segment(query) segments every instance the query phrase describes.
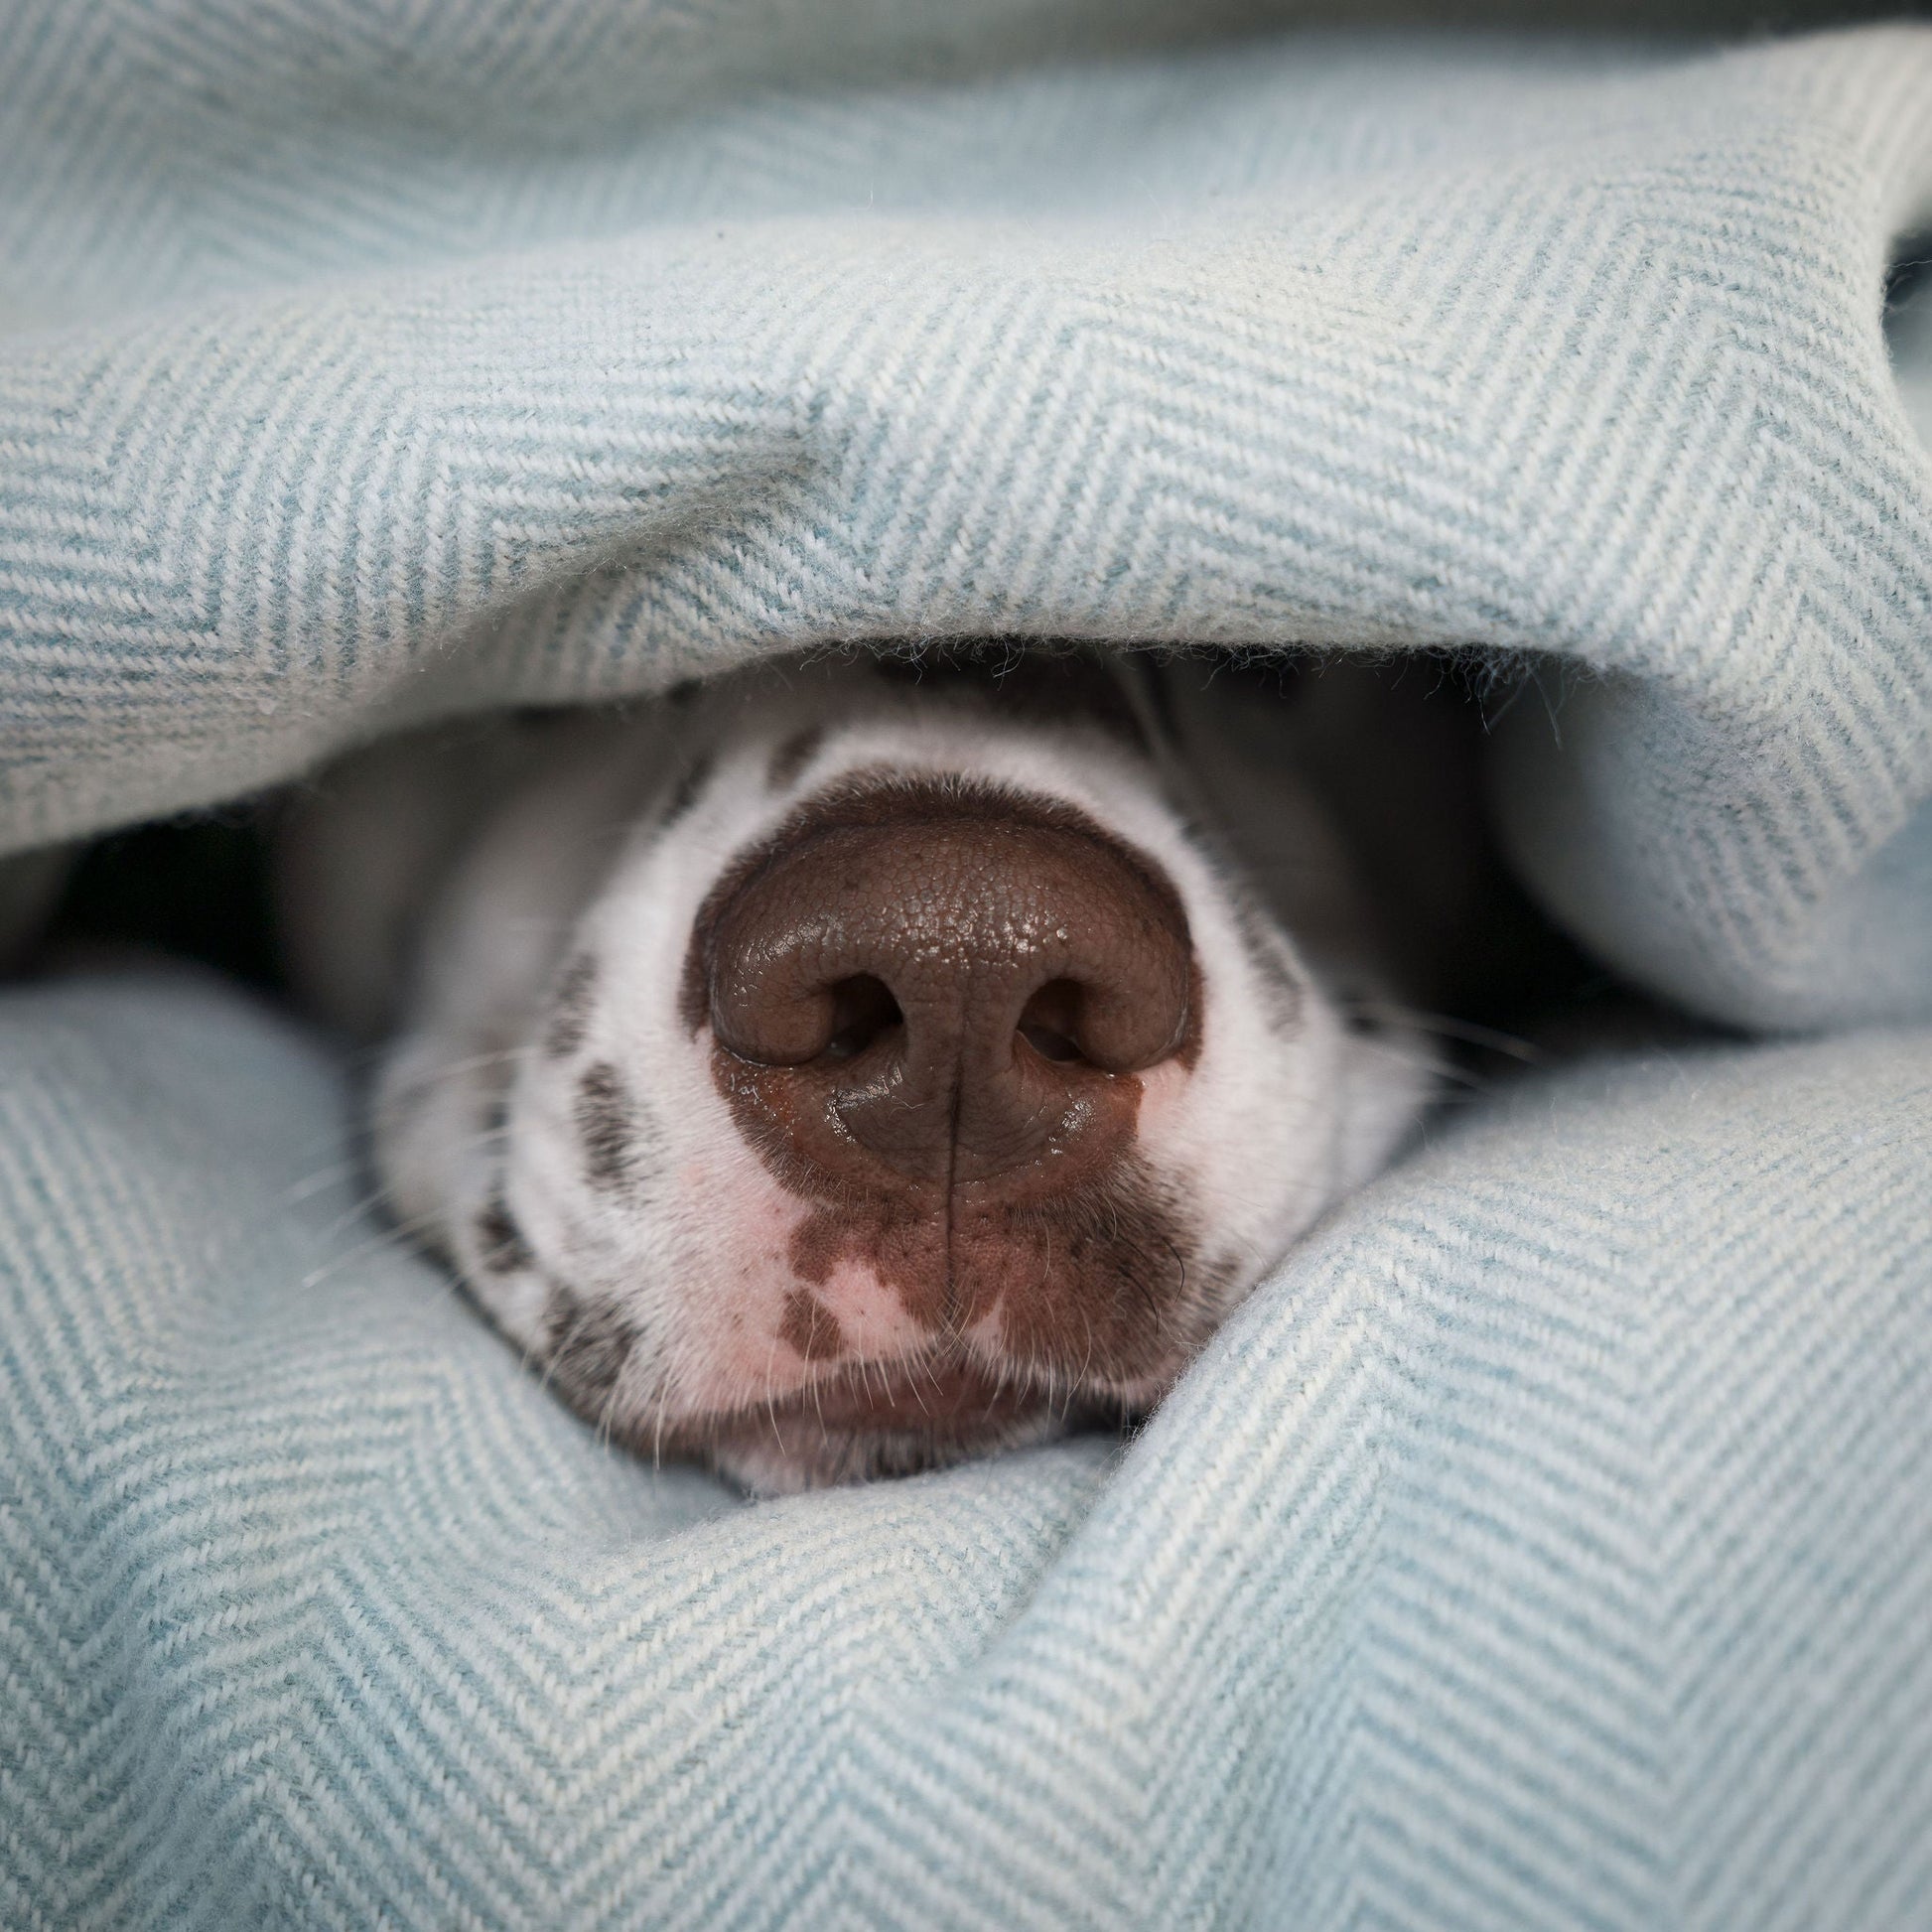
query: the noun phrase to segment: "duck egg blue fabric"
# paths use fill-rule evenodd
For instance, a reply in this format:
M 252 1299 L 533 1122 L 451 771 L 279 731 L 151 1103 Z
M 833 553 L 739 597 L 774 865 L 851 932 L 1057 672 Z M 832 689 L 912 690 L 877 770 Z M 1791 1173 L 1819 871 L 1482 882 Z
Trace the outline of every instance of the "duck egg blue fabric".
M 1517 675 L 1493 740 L 1498 822 L 1531 889 L 1621 972 L 1739 1034 L 1735 1043 L 1587 1059 L 1481 1096 L 1289 1256 L 1133 1443 L 1076 1442 L 916 1479 L 760 1505 L 601 1446 L 365 1204 L 351 1069 L 235 991 L 154 969 L 0 996 L 0 1922 L 10 1927 L 1905 1927 L 1932 1923 L 1932 325 L 1897 261 L 1932 227 L 1932 30 L 1903 26 L 1727 49 L 1260 34 L 1241 9 L 922 0 L 465 0 L 447 7 L 15 0 L 0 8 L 0 850 L 20 851 L 274 784 L 391 727 L 492 705 L 642 695 L 774 649 L 981 634 L 1345 648 L 1485 646 Z

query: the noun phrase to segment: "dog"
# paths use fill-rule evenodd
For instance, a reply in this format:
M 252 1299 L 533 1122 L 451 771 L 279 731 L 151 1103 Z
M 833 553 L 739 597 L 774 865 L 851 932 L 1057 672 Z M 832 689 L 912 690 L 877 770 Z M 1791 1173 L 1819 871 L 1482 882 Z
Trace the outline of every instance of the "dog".
M 373 1166 L 399 1226 L 443 1256 L 502 1334 L 599 1431 L 649 1455 L 700 1459 L 756 1493 L 906 1473 L 1148 1414 L 1239 1303 L 1327 1209 L 1382 1169 L 1429 1105 L 1438 1067 L 1430 1041 L 1394 1011 L 1395 956 L 1330 804 L 1306 779 L 1288 739 L 1244 740 L 1228 685 L 1176 661 L 995 651 L 833 657 L 747 670 L 621 711 L 541 714 L 415 734 L 348 759 L 288 811 L 276 861 L 291 979 L 306 1002 L 345 1033 L 381 1043 L 371 1102 Z

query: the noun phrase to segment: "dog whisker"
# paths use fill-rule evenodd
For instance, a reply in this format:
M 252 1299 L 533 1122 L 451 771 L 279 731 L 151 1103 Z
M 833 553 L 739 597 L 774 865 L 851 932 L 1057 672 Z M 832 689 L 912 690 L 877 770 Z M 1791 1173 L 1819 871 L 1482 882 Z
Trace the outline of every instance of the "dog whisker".
M 1351 1009 L 1362 1016 L 1382 1024 L 1450 1039 L 1505 1054 L 1529 1064 L 1541 1064 L 1548 1058 L 1542 1049 L 1529 1040 L 1496 1029 L 1443 1015 L 1419 1011 L 1382 1001 L 1357 1001 Z

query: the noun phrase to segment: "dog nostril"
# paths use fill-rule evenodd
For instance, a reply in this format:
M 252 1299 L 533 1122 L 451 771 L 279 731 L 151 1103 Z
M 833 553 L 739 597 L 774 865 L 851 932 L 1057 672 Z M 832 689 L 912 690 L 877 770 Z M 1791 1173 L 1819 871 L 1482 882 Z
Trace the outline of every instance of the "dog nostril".
M 1076 1044 L 1065 1035 L 1050 1029 L 1024 1025 L 1017 1030 L 1019 1036 L 1043 1058 L 1054 1063 L 1067 1063 L 1083 1059 Z
M 837 983 L 831 989 L 833 1004 L 831 1036 L 820 1058 L 835 1062 L 856 1058 L 892 1031 L 902 1027 L 903 1017 L 899 1005 L 884 982 L 872 975 L 857 975 Z
M 827 801 L 852 819 L 783 829 L 769 848 L 754 848 L 700 909 L 687 955 L 682 1009 L 694 1035 L 708 1019 L 719 1080 L 755 1110 L 759 1140 L 771 1136 L 841 1180 L 878 1181 L 882 1172 L 952 1186 L 1022 1173 L 1060 1187 L 1081 1164 L 1113 1160 L 1130 1131 L 1137 1088 L 1112 1109 L 1113 1078 L 1138 1074 L 1187 1050 L 1195 1010 L 1191 941 L 1176 894 L 1152 863 L 1057 810 L 999 795 L 983 810 L 970 792 L 930 795 L 884 786 Z M 1039 1162 L 1079 1146 L 1081 1161 Z
M 1040 988 L 1028 1001 L 1016 1025 L 1016 1034 L 1045 1060 L 1061 1064 L 1087 1060 L 1078 1038 L 1080 987 L 1070 979 L 1058 979 Z

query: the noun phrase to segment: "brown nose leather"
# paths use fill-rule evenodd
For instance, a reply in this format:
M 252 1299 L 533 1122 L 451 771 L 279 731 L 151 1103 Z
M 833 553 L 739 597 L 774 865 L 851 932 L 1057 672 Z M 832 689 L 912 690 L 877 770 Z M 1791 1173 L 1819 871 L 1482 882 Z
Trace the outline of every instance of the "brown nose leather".
M 719 1046 L 761 1075 L 758 1084 L 794 1157 L 834 1179 L 966 1185 L 1031 1171 L 1041 1184 L 1072 1184 L 1121 1152 L 1139 1103 L 1136 1074 L 1184 1049 L 1190 1034 L 1191 946 L 1173 888 L 1144 860 L 1070 809 L 979 788 L 897 783 L 855 788 L 812 809 L 723 883 L 699 922 L 686 1008 L 702 1005 Z

